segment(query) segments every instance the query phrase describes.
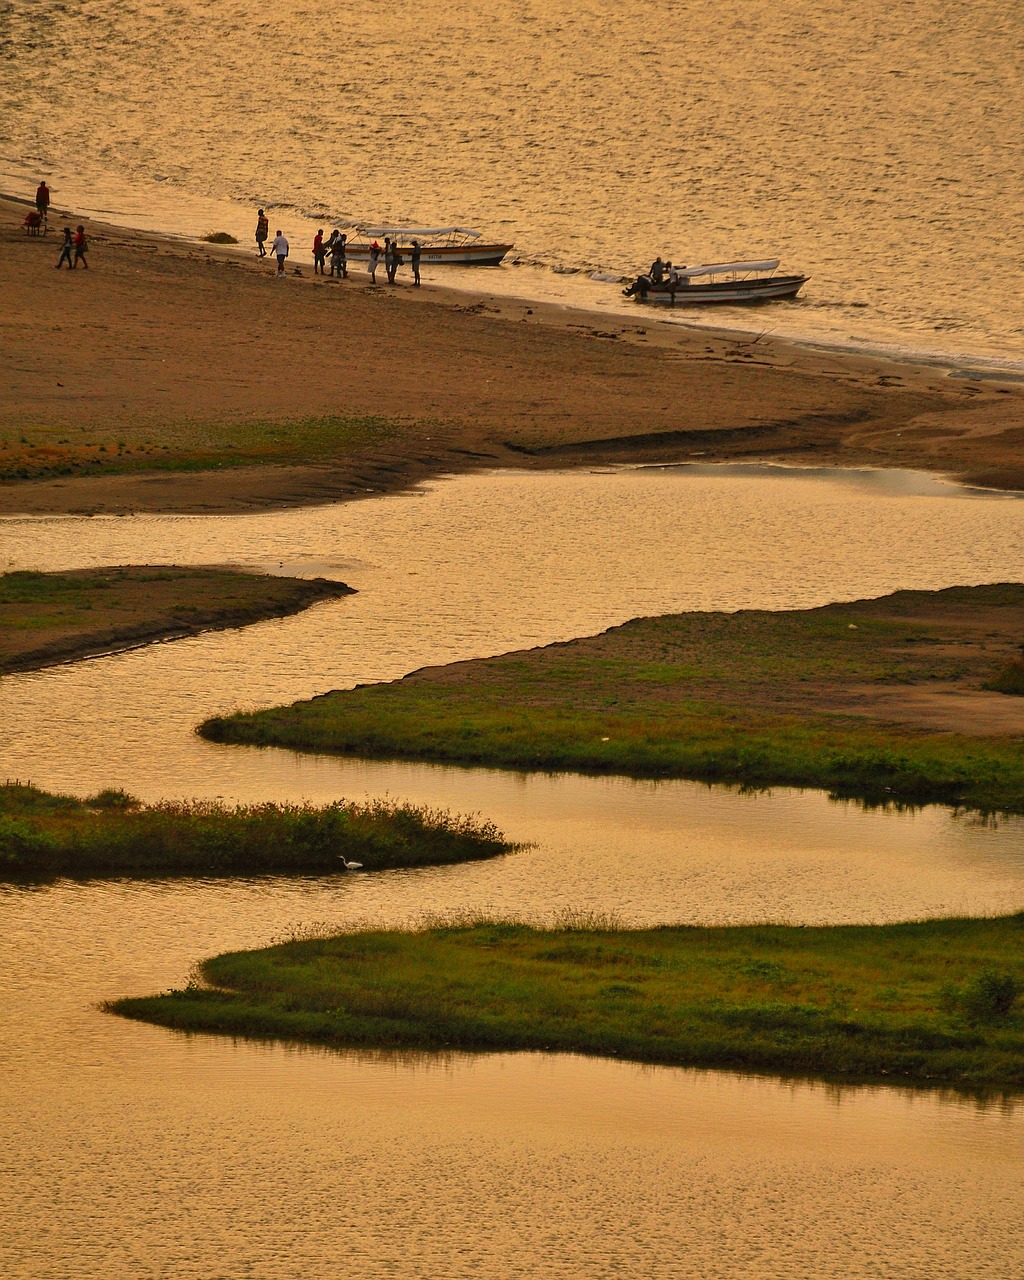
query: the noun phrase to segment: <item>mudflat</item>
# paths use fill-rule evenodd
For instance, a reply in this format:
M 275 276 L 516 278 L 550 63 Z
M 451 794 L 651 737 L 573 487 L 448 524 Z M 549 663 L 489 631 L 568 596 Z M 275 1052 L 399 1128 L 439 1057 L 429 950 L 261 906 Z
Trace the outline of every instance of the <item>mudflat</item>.
M 91 223 L 89 270 L 55 272 L 58 238 L 23 234 L 24 202 L 0 199 L 4 305 L 0 325 L 6 377 L 0 381 L 0 512 L 231 511 L 324 502 L 404 487 L 425 477 L 469 468 L 570 466 L 606 462 L 754 459 L 797 463 L 924 468 L 994 487 L 1024 488 L 1024 387 L 1012 380 L 952 378 L 944 368 L 819 350 L 770 337 L 744 337 L 698 326 L 707 313 L 695 313 L 693 326 L 669 324 L 638 309 L 636 320 L 493 296 L 483 269 L 478 292 L 459 294 L 428 281 L 423 288 L 373 286 L 358 268 L 342 283 L 317 278 L 297 245 L 301 274 L 280 279 L 250 252 Z
M 50 573 L 20 571 L 0 576 L 0 673 L 36 669 L 75 659 L 207 631 L 236 627 L 301 611 L 318 601 L 353 594 L 353 589 L 337 581 L 269 576 L 219 568 L 163 566 L 123 566 Z

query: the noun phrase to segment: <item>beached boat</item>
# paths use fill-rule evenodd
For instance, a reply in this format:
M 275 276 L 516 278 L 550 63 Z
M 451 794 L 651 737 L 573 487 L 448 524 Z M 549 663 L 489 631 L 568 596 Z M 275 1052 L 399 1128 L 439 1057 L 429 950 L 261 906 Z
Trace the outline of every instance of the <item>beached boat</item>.
M 400 254 L 407 263 L 412 250 L 412 240 L 418 241 L 421 249 L 421 262 L 424 266 L 437 264 L 497 266 L 512 248 L 513 244 L 480 243 L 481 233 L 464 227 L 426 228 L 388 227 L 371 227 L 360 225 L 352 227 L 356 235 L 347 244 L 348 260 L 363 261 L 369 260 L 371 244 L 376 240 L 382 248 L 385 237 L 398 240 Z
M 779 259 L 711 264 L 673 269 L 661 283 L 654 283 L 649 275 L 642 275 L 623 293 L 642 302 L 653 302 L 672 306 L 713 303 L 748 303 L 794 297 L 809 277 L 802 275 L 776 275 Z

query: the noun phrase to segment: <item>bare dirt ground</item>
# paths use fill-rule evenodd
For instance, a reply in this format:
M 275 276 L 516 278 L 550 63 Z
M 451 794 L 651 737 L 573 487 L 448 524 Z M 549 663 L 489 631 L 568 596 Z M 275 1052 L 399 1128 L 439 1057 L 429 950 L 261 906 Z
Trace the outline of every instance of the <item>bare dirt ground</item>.
M 1024 387 L 1009 381 L 950 379 L 945 370 L 665 324 L 638 308 L 636 322 L 488 296 L 485 270 L 478 295 L 457 294 L 436 286 L 372 287 L 358 268 L 341 284 L 313 278 L 304 247 L 295 246 L 304 275 L 279 280 L 249 252 L 91 224 L 90 271 L 55 272 L 59 237 L 28 238 L 20 228 L 26 205 L 0 199 L 0 330 L 5 376 L 0 382 L 0 435 L 10 457 L 59 462 L 75 431 L 112 439 L 120 431 L 182 434 L 182 424 L 215 422 L 228 438 L 258 422 L 286 423 L 307 417 L 376 415 L 399 424 L 384 442 L 326 444 L 298 459 L 186 472 L 142 468 L 118 475 L 106 460 L 87 476 L 10 480 L 0 485 L 0 512 L 226 511 L 319 503 L 407 486 L 431 475 L 482 467 L 563 467 L 601 462 L 784 460 L 792 463 L 924 468 L 996 487 L 1024 488 Z

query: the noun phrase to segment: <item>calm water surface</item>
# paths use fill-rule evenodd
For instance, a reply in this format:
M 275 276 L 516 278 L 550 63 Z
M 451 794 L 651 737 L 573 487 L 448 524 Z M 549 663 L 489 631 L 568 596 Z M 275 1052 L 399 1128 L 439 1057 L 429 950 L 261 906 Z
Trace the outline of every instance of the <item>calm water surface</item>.
M 239 518 L 11 519 L 0 522 L 3 568 L 139 562 L 226 563 L 344 577 L 360 594 L 283 620 L 9 679 L 0 684 L 0 772 L 80 792 L 121 784 L 142 795 L 323 800 L 383 792 L 486 814 L 533 848 L 486 865 L 319 880 L 70 884 L 0 891 L 0 1057 L 9 1088 L 0 1107 L 5 1213 L 0 1272 L 26 1280 L 66 1277 L 546 1276 L 855 1277 L 1006 1277 L 1024 1269 L 1024 1234 L 1018 1212 L 1023 1130 L 1016 1105 L 893 1089 L 855 1089 L 546 1056 L 381 1057 L 192 1039 L 111 1019 L 93 1008 L 102 998 L 178 985 L 202 955 L 264 943 L 305 922 L 412 921 L 428 910 L 493 906 L 543 918 L 562 904 L 614 908 L 628 920 L 889 919 L 941 910 L 1012 910 L 1024 904 L 1024 823 L 984 827 L 941 810 L 879 815 L 792 790 L 751 797 L 695 786 L 353 762 L 202 744 L 190 728 L 211 712 L 282 701 L 423 666 L 592 632 L 631 616 L 683 608 L 793 607 L 911 587 L 1022 577 L 1020 500 L 976 495 L 908 473 L 821 474 L 720 467 L 534 476 L 502 474 L 438 482 L 413 495 L 309 511 Z
M 522 265 L 492 273 L 485 287 L 622 309 L 615 284 L 591 284 L 591 272 L 630 273 L 659 253 L 689 263 L 776 256 L 813 276 L 801 299 L 757 314 L 726 308 L 715 321 L 840 341 L 1024 361 L 1024 300 L 1018 283 L 1024 251 L 1024 98 L 1020 91 L 1024 11 L 1016 0 L 863 0 L 855 6 L 838 0 L 629 0 L 449 2 L 422 0 L 411 13 L 283 0 L 272 6 L 253 0 L 80 0 L 53 9 L 30 0 L 0 2 L 0 185 L 27 196 L 48 175 L 58 203 L 110 219 L 193 234 L 226 228 L 251 246 L 256 204 L 265 205 L 304 262 L 314 228 L 351 219 L 432 225 L 461 222 L 515 243 Z

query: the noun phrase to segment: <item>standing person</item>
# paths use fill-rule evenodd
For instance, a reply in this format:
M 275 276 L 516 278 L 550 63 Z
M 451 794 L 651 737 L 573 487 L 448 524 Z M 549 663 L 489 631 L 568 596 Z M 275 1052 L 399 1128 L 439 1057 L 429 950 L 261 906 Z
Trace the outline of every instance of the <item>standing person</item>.
M 378 242 L 374 240 L 370 247 L 368 269 L 372 283 L 376 284 L 376 278 L 375 274 L 381 255 L 381 250 Z
M 329 241 L 324 244 L 324 251 L 330 260 L 330 274 L 335 275 L 341 275 L 340 271 L 338 267 L 338 240 L 339 232 L 336 226 L 330 236 Z
M 384 245 L 384 259 L 387 279 L 389 284 L 395 284 L 395 244 L 390 238 L 386 237 Z
M 258 213 L 255 235 L 259 257 L 266 257 L 265 243 L 269 235 L 269 222 L 262 208 L 259 208 Z
M 314 274 L 324 274 L 324 269 L 326 252 L 323 239 L 323 229 L 319 229 L 314 238 L 312 251 L 314 259 Z
M 277 277 L 283 277 L 285 272 L 285 261 L 289 252 L 289 244 L 287 240 L 279 228 L 272 243 L 272 250 L 277 259 Z
M 414 239 L 412 242 L 411 263 L 414 278 L 413 283 L 415 287 L 420 287 L 420 269 L 421 247 L 418 241 Z
M 336 245 L 336 251 L 339 263 L 340 273 L 343 278 L 347 278 L 347 234 L 342 233 Z
M 63 235 L 64 239 L 62 244 L 60 256 L 56 265 L 56 269 L 60 269 L 61 265 L 66 261 L 69 269 L 73 269 L 72 257 L 72 253 L 74 246 L 74 240 L 70 226 L 66 226 L 63 229 Z
M 37 211 L 44 224 L 46 223 L 50 201 L 50 191 L 45 180 L 41 180 L 36 192 L 35 201 Z
M 88 269 L 88 264 L 86 258 L 88 247 L 84 226 L 80 223 L 76 229 L 76 233 L 73 240 L 74 250 L 74 259 L 71 266 L 76 269 L 80 260 L 84 268 Z

